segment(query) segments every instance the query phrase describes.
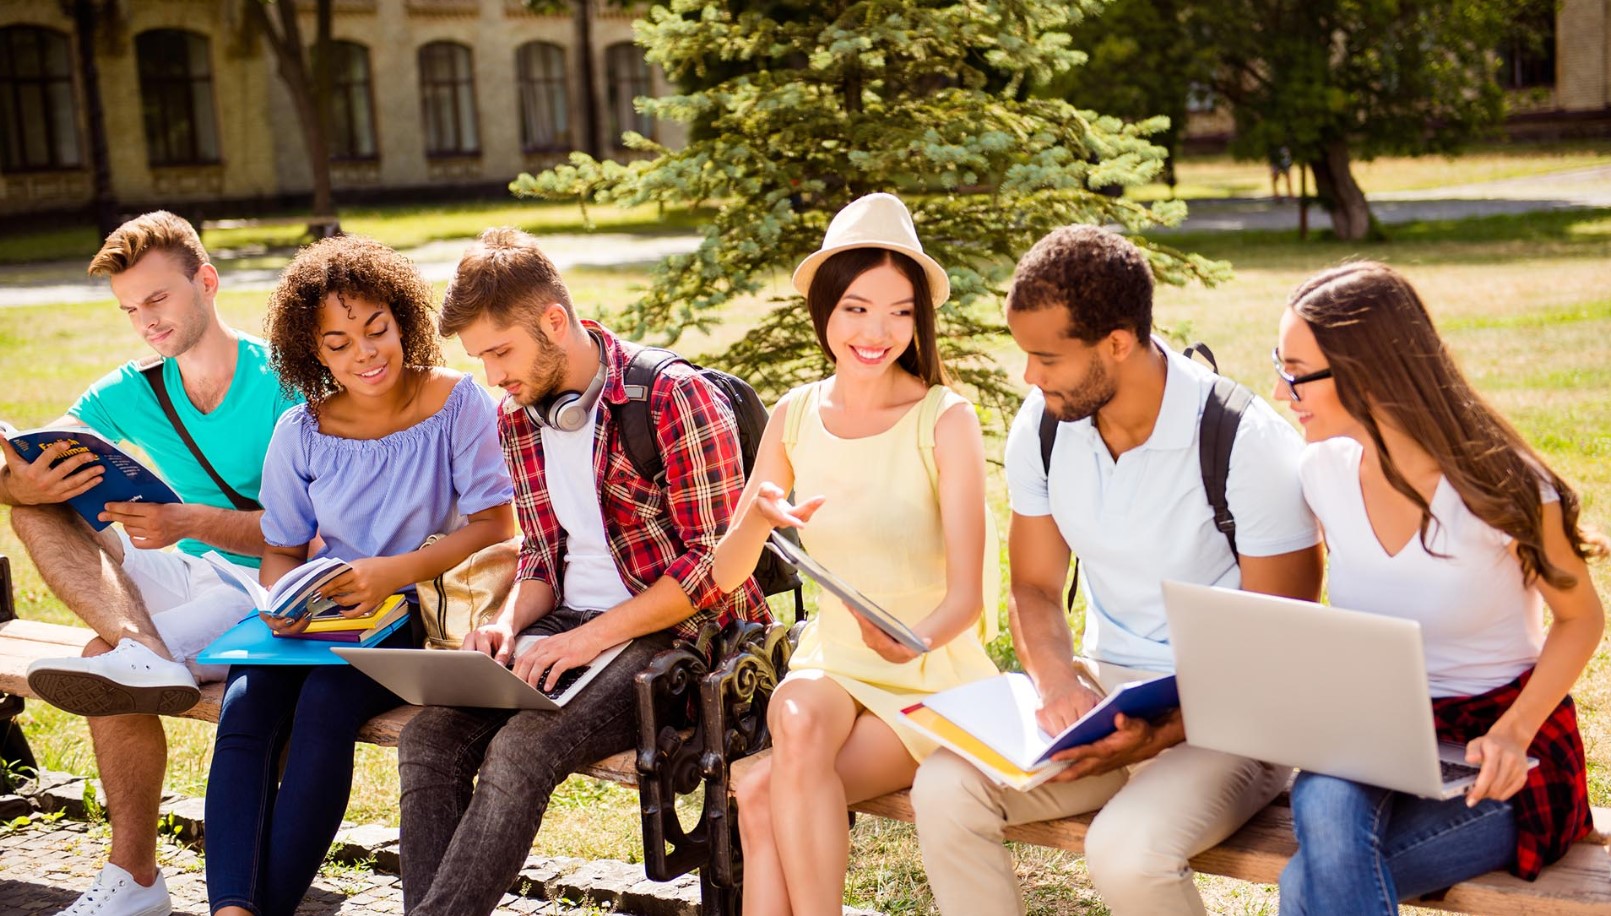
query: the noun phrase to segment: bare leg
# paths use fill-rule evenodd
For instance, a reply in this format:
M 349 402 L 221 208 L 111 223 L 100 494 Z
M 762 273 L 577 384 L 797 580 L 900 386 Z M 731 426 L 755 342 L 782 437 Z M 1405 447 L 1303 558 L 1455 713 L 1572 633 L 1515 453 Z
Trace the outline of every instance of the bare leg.
M 857 713 L 856 703 L 833 681 L 797 681 L 795 689 L 785 693 L 786 684 L 773 699 L 773 711 L 782 710 L 772 724 L 775 748 L 772 758 L 770 808 L 774 824 L 786 826 L 790 855 L 780 860 L 791 911 L 806 916 L 824 916 L 841 912 L 849 850 L 849 834 L 845 814 L 846 804 L 911 784 L 916 764 L 890 728 L 870 713 Z
M 159 637 L 137 588 L 122 569 L 122 545 L 115 537 L 98 535 L 71 509 L 64 505 L 13 507 L 11 514 L 12 525 L 50 590 L 110 646 L 125 638 L 135 639 L 164 659 L 173 658 Z
M 159 717 L 150 715 L 95 716 L 87 719 L 97 761 L 101 762 L 101 782 L 107 798 L 107 811 L 112 831 L 112 845 L 109 861 L 127 871 L 142 885 L 148 885 L 156 879 L 157 826 L 167 754 L 165 734 Z M 102 654 L 111 648 L 97 638 L 86 647 L 85 656 Z
M 743 856 L 743 892 L 742 911 L 750 916 L 784 916 L 790 912 L 780 855 L 771 813 L 771 758 L 769 757 L 749 772 L 735 788 Z

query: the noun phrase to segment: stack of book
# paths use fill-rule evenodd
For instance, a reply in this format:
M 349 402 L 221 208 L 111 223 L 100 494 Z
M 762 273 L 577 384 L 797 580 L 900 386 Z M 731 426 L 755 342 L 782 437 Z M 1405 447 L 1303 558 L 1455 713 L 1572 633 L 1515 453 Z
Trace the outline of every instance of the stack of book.
M 408 604 L 402 595 L 392 595 L 362 617 L 342 617 L 337 607 L 314 614 L 306 628 L 295 634 L 275 632 L 274 636 L 282 638 L 327 641 L 366 647 L 374 645 L 389 635 L 406 621 L 408 614 Z

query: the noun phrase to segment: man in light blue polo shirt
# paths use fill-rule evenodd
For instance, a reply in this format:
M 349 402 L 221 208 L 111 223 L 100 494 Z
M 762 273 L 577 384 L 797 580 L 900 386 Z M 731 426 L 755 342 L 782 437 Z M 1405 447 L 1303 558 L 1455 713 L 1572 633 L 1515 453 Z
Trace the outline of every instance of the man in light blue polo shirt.
M 1175 580 L 1317 599 L 1322 573 L 1316 526 L 1303 501 L 1297 470 L 1302 441 L 1267 403 L 1255 397 L 1242 416 L 1231 457 L 1226 497 L 1235 520 L 1236 552 L 1215 525 L 1198 456 L 1200 419 L 1216 375 L 1152 337 L 1152 275 L 1141 252 L 1120 235 L 1091 227 L 1066 227 L 1043 238 L 1019 263 L 1007 298 L 1008 328 L 1029 359 L 1024 379 L 1033 387 L 1008 436 L 1006 462 L 1013 515 L 1009 541 L 1012 627 L 1019 658 L 1042 696 L 1039 724 L 1054 735 L 1088 711 L 1104 693 L 1125 682 L 1174 671 L 1160 583 Z M 1203 913 L 1188 859 L 1230 835 L 1282 789 L 1291 771 L 1189 745 L 1178 715 L 1157 723 L 1133 721 L 1110 738 L 1060 756 L 1074 763 L 1051 781 L 1025 793 L 996 786 L 962 758 L 942 750 L 923 763 L 911 791 L 925 864 L 940 909 L 949 916 L 1024 912 L 1011 857 L 1001 844 L 1004 827 L 1101 809 L 1085 839 L 1087 866 L 1104 903 L 1116 914 Z M 1079 557 L 1079 576 L 1088 606 L 1081 660 L 1076 660 L 1061 597 L 1071 552 Z M 1046 410 L 1059 420 L 1048 472 L 1041 456 L 1040 424 Z
M 0 502 L 12 506 L 11 524 L 56 596 L 97 633 L 81 658 L 40 660 L 29 667 L 29 686 L 53 705 L 88 717 L 113 830 L 110 863 L 67 913 L 162 915 L 170 911 L 169 897 L 155 858 L 157 819 L 166 760 L 166 740 L 158 713 L 182 713 L 198 698 L 197 676 L 218 675 L 188 664 L 207 644 L 250 612 L 251 604 L 198 555 L 214 547 L 254 572 L 264 548 L 259 511 L 240 510 L 182 441 L 140 368 L 132 361 L 97 381 L 54 426 L 86 425 L 110 440 L 138 445 L 183 503 L 107 503 L 99 519 L 115 523 L 97 534 L 63 501 L 87 491 L 106 471 L 88 455 L 70 457 L 52 469 L 57 444 L 30 465 L 1 438 Z M 264 342 L 229 329 L 215 311 L 218 276 L 190 223 L 159 210 L 133 219 L 113 232 L 90 264 L 90 274 L 108 277 L 113 294 L 138 335 L 163 358 L 160 372 L 176 415 L 221 479 L 248 507 L 257 497 L 263 459 L 276 419 L 295 402 L 282 393 Z

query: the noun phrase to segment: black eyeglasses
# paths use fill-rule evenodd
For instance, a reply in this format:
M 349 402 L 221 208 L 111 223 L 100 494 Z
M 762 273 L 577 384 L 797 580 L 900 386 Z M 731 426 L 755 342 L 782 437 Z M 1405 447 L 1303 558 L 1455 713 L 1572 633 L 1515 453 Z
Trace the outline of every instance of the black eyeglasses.
M 1290 375 L 1284 370 L 1278 347 L 1272 350 L 1272 361 L 1278 376 L 1288 387 L 1291 398 L 1294 402 L 1302 401 L 1297 386 L 1306 383 L 1330 378 L 1334 375 L 1329 367 L 1299 376 Z

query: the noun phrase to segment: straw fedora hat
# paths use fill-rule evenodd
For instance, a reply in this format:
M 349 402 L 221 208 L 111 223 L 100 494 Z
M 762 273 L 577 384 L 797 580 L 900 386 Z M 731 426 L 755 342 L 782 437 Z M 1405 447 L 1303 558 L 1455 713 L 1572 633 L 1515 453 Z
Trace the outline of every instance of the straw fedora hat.
M 793 286 L 803 296 L 807 295 L 818 268 L 829 258 L 840 252 L 860 248 L 880 248 L 899 252 L 915 260 L 922 268 L 928 280 L 933 305 L 937 307 L 949 298 L 950 286 L 946 272 L 937 262 L 923 252 L 909 211 L 899 198 L 887 193 L 874 193 L 851 202 L 835 215 L 826 232 L 821 248 L 804 259 L 793 274 Z

